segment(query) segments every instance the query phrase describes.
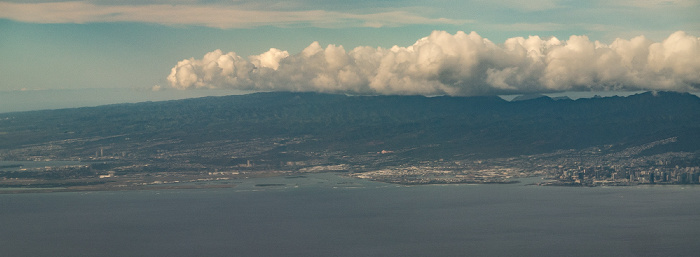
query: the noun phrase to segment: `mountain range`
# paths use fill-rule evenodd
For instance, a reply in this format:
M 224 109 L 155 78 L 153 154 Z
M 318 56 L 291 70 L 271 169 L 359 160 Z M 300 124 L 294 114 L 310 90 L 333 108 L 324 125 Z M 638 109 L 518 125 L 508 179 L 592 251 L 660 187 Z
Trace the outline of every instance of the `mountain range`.
M 667 152 L 700 152 L 700 99 L 693 94 L 669 92 L 649 92 L 623 97 L 568 99 L 554 99 L 544 96 L 507 101 L 495 96 L 474 97 L 424 96 L 354 96 L 311 93 L 273 92 L 142 103 L 0 114 L 0 160 L 81 160 L 110 158 L 115 162 L 187 163 L 189 168 L 225 167 L 253 163 L 272 168 L 288 163 L 320 164 L 363 163 L 361 156 L 370 156 L 376 166 L 401 162 L 419 162 L 439 159 L 454 160 L 513 157 L 600 146 L 613 150 L 626 148 L 675 137 L 675 142 L 651 148 L 639 153 L 649 155 Z

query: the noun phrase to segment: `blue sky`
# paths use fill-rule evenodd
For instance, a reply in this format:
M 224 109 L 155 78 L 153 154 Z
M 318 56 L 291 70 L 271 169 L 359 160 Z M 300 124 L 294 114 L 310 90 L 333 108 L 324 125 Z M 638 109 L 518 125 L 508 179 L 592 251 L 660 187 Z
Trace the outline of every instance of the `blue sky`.
M 70 1 L 18 0 L 0 2 L 0 91 L 106 88 L 157 89 L 164 90 L 202 88 L 248 90 L 283 90 L 383 94 L 441 94 L 466 95 L 599 90 L 626 90 L 665 89 L 681 91 L 697 91 L 700 80 L 695 74 L 700 73 L 700 65 L 691 59 L 700 56 L 698 41 L 700 33 L 700 0 L 631 0 L 581 1 L 537 0 L 532 1 L 494 0 L 453 1 L 443 0 L 363 0 L 359 1 L 323 0 L 269 1 L 180 0 Z M 674 41 L 664 46 L 664 63 L 652 63 L 652 54 L 647 54 L 650 63 L 643 68 L 633 68 L 610 75 L 605 67 L 578 67 L 589 72 L 586 76 L 572 75 L 548 64 L 537 69 L 537 63 L 518 64 L 527 58 L 462 55 L 458 58 L 473 58 L 469 63 L 446 55 L 432 56 L 439 66 L 432 67 L 425 63 L 415 63 L 421 70 L 415 74 L 397 70 L 397 66 L 383 77 L 378 63 L 365 65 L 360 54 L 385 56 L 400 52 L 417 53 L 419 39 L 428 38 L 424 45 L 448 54 L 468 40 L 481 44 L 478 49 L 494 55 L 512 50 L 505 40 L 519 37 L 540 36 L 536 43 L 541 47 L 576 46 L 571 35 L 586 36 L 580 46 L 596 46 L 594 55 L 602 55 L 597 44 L 612 44 L 618 38 L 626 41 L 607 48 L 619 52 L 614 58 L 625 59 L 623 45 L 633 44 L 633 38 L 643 35 L 646 49 L 656 49 L 653 44 Z M 301 74 L 303 79 L 314 80 L 317 85 L 306 85 L 298 78 L 291 78 L 304 67 L 317 67 L 312 57 L 300 55 L 317 41 L 327 62 L 343 61 L 335 70 L 318 69 Z M 231 60 L 241 57 L 241 67 L 251 67 L 248 75 L 230 73 L 211 75 L 206 60 L 207 53 Z M 552 47 L 540 57 L 547 63 L 556 56 Z M 330 55 L 328 45 L 343 46 L 339 55 Z M 451 66 L 473 71 L 444 78 L 445 73 L 462 73 Z M 674 47 L 681 47 L 681 54 L 692 58 L 673 57 Z M 635 85 L 650 80 L 664 86 Z M 631 78 L 635 74 L 652 69 L 652 74 Z M 186 59 L 190 68 L 185 69 L 177 65 Z M 288 83 L 289 87 L 277 87 L 272 83 Z M 226 70 L 220 60 L 216 71 Z M 360 52 L 353 49 L 362 46 L 370 48 Z M 590 61 L 599 63 L 606 60 L 598 58 Z M 560 42 L 547 41 L 555 36 Z M 325 81 L 331 86 L 318 86 Z M 395 45 L 402 48 L 388 51 Z M 596 84 L 589 89 L 585 83 Z M 573 56 L 558 60 L 577 59 Z

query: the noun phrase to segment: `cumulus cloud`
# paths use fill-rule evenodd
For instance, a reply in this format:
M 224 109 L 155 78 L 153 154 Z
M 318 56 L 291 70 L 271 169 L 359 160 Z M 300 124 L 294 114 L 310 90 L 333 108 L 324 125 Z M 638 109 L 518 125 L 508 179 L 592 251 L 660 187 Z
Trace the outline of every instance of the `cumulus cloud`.
M 171 71 L 168 80 L 172 87 L 180 89 L 207 88 L 227 88 L 264 91 L 308 91 L 338 93 L 365 94 L 475 95 L 573 91 L 646 90 L 700 91 L 700 38 L 677 31 L 661 42 L 654 42 L 642 36 L 629 39 L 617 39 L 609 44 L 593 41 L 585 36 L 572 36 L 565 40 L 535 36 L 510 38 L 502 44 L 496 44 L 474 32 L 452 34 L 442 31 L 435 31 L 428 36 L 407 47 L 396 46 L 389 48 L 358 47 L 349 51 L 338 45 L 321 46 L 315 41 L 300 53 L 292 55 L 285 51 L 273 48 L 264 53 L 244 58 L 233 52 L 225 53 L 220 50 L 210 52 L 200 59 L 191 58 L 180 61 Z

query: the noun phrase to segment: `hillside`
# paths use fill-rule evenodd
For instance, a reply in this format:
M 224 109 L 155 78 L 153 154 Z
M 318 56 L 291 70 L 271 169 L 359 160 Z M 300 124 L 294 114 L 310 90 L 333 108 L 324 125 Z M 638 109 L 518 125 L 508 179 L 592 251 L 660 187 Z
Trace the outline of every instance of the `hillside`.
M 0 160 L 60 160 L 109 161 L 101 166 L 92 165 L 94 170 L 116 169 L 123 172 L 179 171 L 201 171 L 242 167 L 259 170 L 282 169 L 299 169 L 323 165 L 350 165 L 355 169 L 372 169 L 437 161 L 459 161 L 530 156 L 596 147 L 610 153 L 665 140 L 634 155 L 648 156 L 666 153 L 697 153 L 700 149 L 700 98 L 686 93 L 650 92 L 631 96 L 571 100 L 567 99 L 555 100 L 545 97 L 510 102 L 494 97 L 354 96 L 309 93 L 259 93 L 255 94 L 81 108 L 0 114 Z

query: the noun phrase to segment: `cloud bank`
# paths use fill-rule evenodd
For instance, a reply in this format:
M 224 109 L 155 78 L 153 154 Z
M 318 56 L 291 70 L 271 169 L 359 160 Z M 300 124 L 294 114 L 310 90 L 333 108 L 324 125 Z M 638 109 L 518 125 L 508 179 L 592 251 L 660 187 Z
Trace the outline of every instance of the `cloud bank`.
M 469 20 L 461 20 L 442 18 L 429 18 L 401 9 L 391 9 L 373 13 L 356 13 L 320 10 L 306 10 L 288 11 L 260 9 L 251 9 L 241 5 L 163 4 L 127 5 L 102 5 L 85 2 L 71 1 L 67 2 L 33 3 L 22 3 L 0 2 L 0 18 L 32 23 L 75 23 L 112 22 L 141 22 L 168 25 L 196 25 L 219 28 L 246 28 L 264 26 L 307 26 L 331 28 L 348 27 L 388 27 L 412 24 L 444 24 L 459 25 L 474 22 Z
M 358 47 L 349 51 L 342 46 L 330 45 L 323 47 L 314 42 L 297 55 L 273 48 L 264 53 L 244 58 L 233 52 L 225 53 L 219 50 L 208 53 L 201 59 L 190 58 L 178 62 L 167 78 L 171 86 L 178 89 L 217 88 L 264 91 L 304 91 L 358 94 L 395 94 L 450 95 L 460 96 L 573 91 L 661 90 L 676 91 L 700 91 L 700 38 L 677 31 L 661 42 L 654 42 L 642 36 L 626 39 L 617 39 L 609 44 L 593 41 L 585 36 L 572 36 L 566 40 L 535 36 L 510 38 L 502 44 L 496 44 L 474 32 L 453 34 L 435 30 L 432 34 L 407 47 L 396 46 L 389 48 Z

